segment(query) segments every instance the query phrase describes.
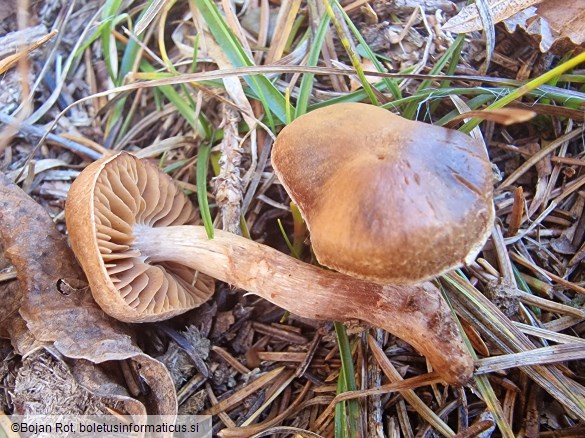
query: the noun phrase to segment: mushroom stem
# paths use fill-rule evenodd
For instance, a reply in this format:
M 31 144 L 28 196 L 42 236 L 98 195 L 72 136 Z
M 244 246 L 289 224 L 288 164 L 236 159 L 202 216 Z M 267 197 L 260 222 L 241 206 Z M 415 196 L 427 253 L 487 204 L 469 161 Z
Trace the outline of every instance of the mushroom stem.
M 383 285 L 350 277 L 340 273 L 319 268 L 297 260 L 269 247 L 230 233 L 217 230 L 213 239 L 208 239 L 204 228 L 199 226 L 184 226 L 154 227 L 135 225 L 134 230 L 135 241 L 132 246 L 151 262 L 177 262 L 215 278 L 260 296 L 273 303 L 302 317 L 324 320 L 337 320 L 358 319 L 384 329 L 408 342 L 427 357 L 433 367 L 447 383 L 463 385 L 471 378 L 473 370 L 473 360 L 464 346 L 452 317 L 449 307 L 436 287 L 428 282 L 409 286 Z

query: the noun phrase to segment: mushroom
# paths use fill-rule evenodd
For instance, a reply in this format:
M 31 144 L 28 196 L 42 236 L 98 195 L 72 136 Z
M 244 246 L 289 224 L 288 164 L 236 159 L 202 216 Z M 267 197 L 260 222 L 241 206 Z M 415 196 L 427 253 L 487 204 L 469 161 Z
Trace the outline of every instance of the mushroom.
M 68 194 L 65 211 L 66 221 L 71 246 L 85 273 L 95 300 L 105 312 L 117 319 L 128 322 L 143 322 L 167 319 L 199 306 L 208 300 L 214 293 L 215 280 L 191 268 L 169 260 L 154 264 L 135 243 L 136 237 L 140 230 L 158 227 L 195 225 L 199 217 L 193 205 L 172 180 L 155 167 L 128 154 L 124 153 L 103 158 L 87 166 L 73 183 Z
M 427 357 L 433 368 L 449 384 L 465 384 L 472 376 L 473 362 L 460 337 L 448 306 L 435 286 L 430 282 L 414 285 L 381 284 L 317 267 L 297 260 L 269 247 L 230 233 L 214 230 L 214 239 L 208 239 L 204 227 L 192 224 L 195 220 L 194 208 L 169 177 L 148 162 L 123 152 L 90 164 L 73 183 L 67 200 L 66 219 L 71 245 L 88 278 L 94 298 L 108 314 L 127 322 L 141 322 L 165 319 L 201 304 L 212 292 L 211 277 L 256 294 L 301 317 L 323 320 L 359 319 L 386 330 L 410 343 Z
M 297 119 L 281 131 L 272 151 L 272 163 L 276 174 L 305 219 L 310 235 L 312 249 L 319 263 L 343 273 L 383 283 L 412 284 L 433 278 L 473 260 L 487 240 L 494 218 L 492 175 L 491 166 L 482 145 L 467 135 L 457 131 L 405 119 L 379 107 L 358 103 L 333 105 L 311 112 Z

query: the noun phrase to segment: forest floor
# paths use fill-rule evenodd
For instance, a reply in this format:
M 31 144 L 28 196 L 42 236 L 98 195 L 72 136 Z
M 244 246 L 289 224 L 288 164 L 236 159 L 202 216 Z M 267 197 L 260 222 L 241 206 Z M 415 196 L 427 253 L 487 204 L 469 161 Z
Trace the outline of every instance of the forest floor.
M 583 52 L 585 7 L 571 0 L 477 2 L 479 9 L 465 8 L 467 1 L 307 0 L 191 1 L 47 0 L 0 0 L 0 436 L 11 436 L 3 416 L 47 414 L 62 415 L 212 415 L 213 436 L 380 437 L 470 436 L 572 437 L 585 436 L 585 269 L 585 190 L 585 56 Z M 475 362 L 473 379 L 463 386 L 445 385 L 420 353 L 398 336 L 356 320 L 320 321 L 296 315 L 236 287 L 217 281 L 213 297 L 201 306 L 168 320 L 138 324 L 120 322 L 106 315 L 95 302 L 80 267 L 68 245 L 64 210 L 70 185 L 90 163 L 124 150 L 151 162 L 170 176 L 198 207 L 202 224 L 241 235 L 316 266 L 307 226 L 274 173 L 269 154 L 281 128 L 314 109 L 345 102 L 363 102 L 382 107 L 405 118 L 456 129 L 475 138 L 488 153 L 493 174 L 495 222 L 487 242 L 475 260 L 432 281 L 454 313 L 459 333 Z M 356 137 L 368 135 L 363 126 L 355 126 Z

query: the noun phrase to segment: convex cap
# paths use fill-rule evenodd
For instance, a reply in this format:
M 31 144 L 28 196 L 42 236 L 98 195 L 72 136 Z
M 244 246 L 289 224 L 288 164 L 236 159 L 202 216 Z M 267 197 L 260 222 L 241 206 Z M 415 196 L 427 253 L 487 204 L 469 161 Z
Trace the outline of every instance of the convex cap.
M 193 205 L 168 176 L 146 161 L 137 159 L 126 153 L 99 160 L 88 166 L 73 183 L 69 192 L 65 212 L 71 245 L 86 274 L 94 298 L 104 311 L 117 319 L 128 322 L 142 322 L 166 319 L 200 305 L 212 296 L 214 289 L 214 279 L 174 262 L 152 263 L 133 246 L 135 227 L 165 227 L 171 225 L 197 224 L 198 215 Z
M 347 103 L 318 109 L 300 117 L 283 129 L 278 136 L 272 152 L 272 162 L 275 172 L 292 199 L 298 206 L 310 232 L 313 251 L 321 264 L 347 274 L 383 283 L 414 283 L 434 277 L 473 260 L 486 241 L 494 218 L 492 174 L 488 158 L 481 144 L 470 137 L 457 131 L 405 119 L 379 107 L 357 103 Z

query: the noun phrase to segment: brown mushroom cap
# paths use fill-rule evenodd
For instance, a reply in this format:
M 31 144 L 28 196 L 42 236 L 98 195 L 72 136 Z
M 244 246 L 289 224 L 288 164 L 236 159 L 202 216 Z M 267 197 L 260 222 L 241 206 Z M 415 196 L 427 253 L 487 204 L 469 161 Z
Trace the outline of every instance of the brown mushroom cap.
M 136 227 L 162 227 L 170 225 L 196 224 L 198 216 L 193 205 L 168 176 L 146 161 L 138 160 L 126 153 L 97 160 L 87 167 L 71 186 L 65 210 L 67 226 L 72 247 L 87 276 L 94 298 L 105 312 L 118 319 L 129 322 L 142 322 L 166 319 L 196 307 L 207 301 L 214 291 L 214 280 L 189 268 L 170 262 L 151 264 L 132 244 L 134 240 L 133 231 Z
M 281 131 L 272 150 L 272 164 L 279 179 L 300 210 L 310 232 L 313 250 L 320 263 L 341 272 L 383 283 L 413 283 L 432 278 L 472 260 L 483 246 L 489 234 L 494 217 L 492 175 L 489 161 L 481 145 L 470 137 L 457 131 L 405 119 L 379 107 L 356 103 L 334 105 L 313 111 L 297 119 Z

